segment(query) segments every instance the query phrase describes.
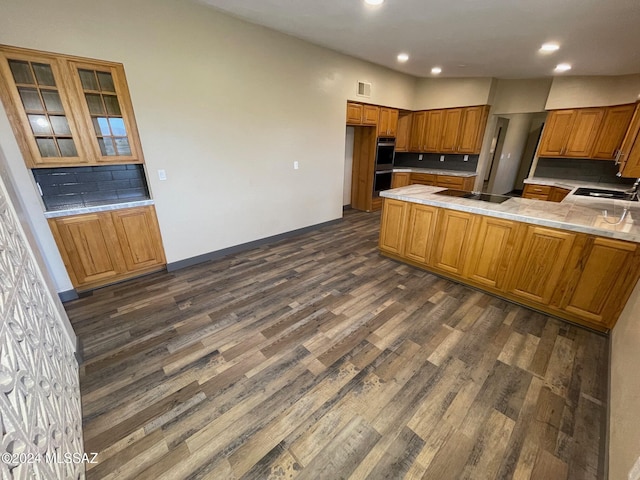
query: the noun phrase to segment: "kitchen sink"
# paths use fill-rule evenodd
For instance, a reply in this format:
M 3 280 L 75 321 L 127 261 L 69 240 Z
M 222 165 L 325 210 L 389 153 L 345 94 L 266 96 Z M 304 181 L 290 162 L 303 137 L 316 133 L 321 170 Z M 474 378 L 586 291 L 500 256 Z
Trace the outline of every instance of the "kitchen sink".
M 634 201 L 638 201 L 637 195 L 630 194 L 623 191 L 606 189 L 590 188 L 578 188 L 572 195 L 592 197 L 602 199 L 617 199 Z

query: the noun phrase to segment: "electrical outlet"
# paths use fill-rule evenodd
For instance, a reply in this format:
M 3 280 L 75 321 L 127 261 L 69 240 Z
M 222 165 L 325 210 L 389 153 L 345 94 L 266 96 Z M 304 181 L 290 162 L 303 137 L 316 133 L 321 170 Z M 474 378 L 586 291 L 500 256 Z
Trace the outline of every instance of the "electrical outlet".
M 464 155 L 463 160 L 465 162 L 467 162 L 469 159 L 469 155 Z
M 446 156 L 442 155 L 440 157 L 440 162 L 444 162 L 445 161 L 445 157 Z
M 159 169 L 158 172 L 158 176 L 159 180 L 164 181 L 167 179 L 166 171 L 163 169 Z
M 418 159 L 419 161 L 423 160 L 423 154 L 419 154 Z
M 294 170 L 298 170 L 299 168 L 299 162 L 294 160 L 293 165 Z

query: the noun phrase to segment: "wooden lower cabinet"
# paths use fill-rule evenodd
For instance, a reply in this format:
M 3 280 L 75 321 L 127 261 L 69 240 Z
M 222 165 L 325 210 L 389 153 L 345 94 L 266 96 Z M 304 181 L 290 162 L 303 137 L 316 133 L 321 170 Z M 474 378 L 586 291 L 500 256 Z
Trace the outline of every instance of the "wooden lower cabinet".
M 417 204 L 411 204 L 407 222 L 404 255 L 411 260 L 426 265 L 431 263 L 430 260 L 432 246 L 435 236 L 435 231 L 438 209 L 434 207 Z
M 405 172 L 394 172 L 392 176 L 392 181 L 391 188 L 397 188 L 410 185 L 410 181 L 411 173 Z
M 404 241 L 406 226 L 407 211 L 409 210 L 409 204 L 406 202 L 388 199 L 385 199 L 381 219 L 381 232 L 379 240 L 379 248 L 386 252 L 394 254 L 402 254 L 404 250 Z
M 638 244 L 613 239 L 597 237 L 592 237 L 587 239 L 584 246 L 576 251 L 571 265 L 569 277 L 563 290 L 563 296 L 560 302 L 560 307 L 565 311 L 585 318 L 608 327 L 613 327 L 611 320 L 620 314 L 637 278 L 637 271 L 640 267 L 640 258 Z
M 508 288 L 509 293 L 521 298 L 546 305 L 548 305 L 559 281 L 565 264 L 568 259 L 576 234 L 570 232 L 531 225 L 526 225 L 521 249 L 515 262 Z
M 552 188 L 551 186 L 547 185 L 529 184 L 525 184 L 522 196 L 522 198 L 536 199 L 541 200 L 547 200 Z
M 512 261 L 517 238 L 517 223 L 513 221 L 485 216 L 480 216 L 476 229 L 472 236 L 473 244 L 464 272 L 464 276 L 480 284 L 499 290 L 504 291 L 507 272 Z
M 640 245 L 635 243 L 448 209 L 385 198 L 380 237 L 380 250 L 387 255 L 539 310 L 602 331 L 612 329 L 640 276 Z
M 471 239 L 471 233 L 474 215 L 464 212 L 445 209 L 441 209 L 437 223 L 435 245 L 432 257 L 432 265 L 435 267 L 447 272 L 462 275 L 464 264 L 468 251 Z
M 166 264 L 155 212 L 152 208 L 142 207 L 112 211 L 111 215 L 115 228 L 119 245 L 122 251 L 127 271 L 132 272 Z
M 48 220 L 52 232 L 74 287 L 80 290 L 84 290 L 101 286 L 152 271 L 162 269 L 166 263 L 154 207 L 148 206 L 127 209 L 54 218 Z
M 410 176 L 409 184 L 417 184 L 429 186 L 437 186 L 437 175 L 433 174 L 419 173 L 411 173 Z
M 534 199 L 538 200 L 556 202 L 560 202 L 569 194 L 571 190 L 565 188 L 546 185 L 530 184 L 525 184 L 522 196 L 522 198 Z

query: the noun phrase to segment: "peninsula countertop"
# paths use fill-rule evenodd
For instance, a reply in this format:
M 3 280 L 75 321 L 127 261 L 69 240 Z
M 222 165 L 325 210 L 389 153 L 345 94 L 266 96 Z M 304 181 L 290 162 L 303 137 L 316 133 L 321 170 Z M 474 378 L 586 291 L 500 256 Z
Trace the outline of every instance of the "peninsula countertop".
M 513 197 L 500 204 L 496 204 L 477 200 L 437 195 L 435 193 L 445 188 L 420 185 L 411 185 L 381 192 L 382 197 L 500 218 L 561 229 L 640 243 L 640 203 L 621 200 L 597 199 L 569 196 L 559 203 Z

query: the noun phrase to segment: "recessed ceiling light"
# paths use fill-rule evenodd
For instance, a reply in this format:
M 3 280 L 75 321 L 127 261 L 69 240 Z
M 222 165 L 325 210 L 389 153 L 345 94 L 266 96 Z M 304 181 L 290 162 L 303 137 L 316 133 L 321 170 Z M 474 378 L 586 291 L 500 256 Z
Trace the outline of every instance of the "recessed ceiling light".
M 398 53 L 397 60 L 400 62 L 405 62 L 409 59 L 409 55 L 405 53 L 400 53 L 399 55 Z
M 540 47 L 539 51 L 542 52 L 548 53 L 557 51 L 560 48 L 558 44 L 554 43 L 545 43 Z
M 565 63 L 561 63 L 556 66 L 554 71 L 559 72 L 564 72 L 569 70 L 572 68 L 570 64 Z
M 441 67 L 434 67 L 431 69 L 431 73 L 435 75 L 440 74 L 442 71 Z
M 380 5 L 385 1 L 383 0 L 364 0 L 366 4 L 375 6 Z

